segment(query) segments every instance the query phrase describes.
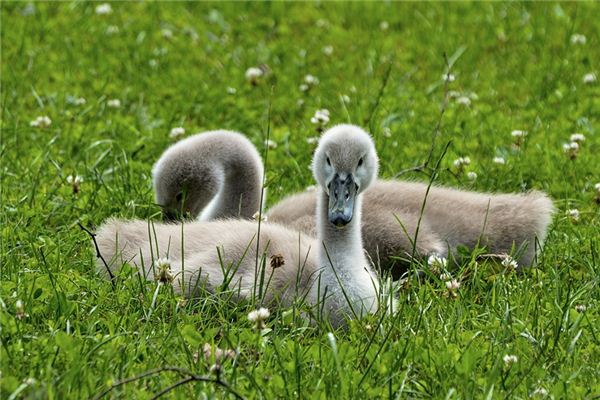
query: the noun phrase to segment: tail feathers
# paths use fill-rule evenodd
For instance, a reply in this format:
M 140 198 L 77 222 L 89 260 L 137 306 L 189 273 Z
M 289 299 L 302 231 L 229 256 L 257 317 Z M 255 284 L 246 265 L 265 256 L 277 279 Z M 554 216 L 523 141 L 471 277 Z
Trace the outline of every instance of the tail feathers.
M 514 244 L 522 247 L 522 254 L 519 260 L 519 264 L 525 266 L 535 265 L 537 252 L 542 249 L 546 238 L 548 229 L 555 209 L 552 201 L 544 192 L 534 191 L 523 196 L 515 211 L 514 222 L 520 226 L 513 225 L 514 233 L 519 242 Z M 517 234 L 518 230 L 522 230 L 522 234 Z

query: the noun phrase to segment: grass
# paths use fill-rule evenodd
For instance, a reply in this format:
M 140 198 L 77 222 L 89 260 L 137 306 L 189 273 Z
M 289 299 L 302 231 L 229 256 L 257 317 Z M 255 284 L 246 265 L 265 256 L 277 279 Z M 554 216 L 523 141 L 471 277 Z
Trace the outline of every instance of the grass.
M 594 184 L 600 182 L 599 82 L 583 83 L 585 74 L 600 74 L 600 7 L 595 3 L 444 3 L 440 4 L 350 3 L 296 4 L 274 3 L 112 3 L 112 14 L 96 14 L 96 3 L 1 2 L 1 128 L 0 361 L 2 398 L 83 398 L 95 396 L 118 381 L 164 366 L 177 366 L 202 377 L 218 378 L 244 397 L 284 398 L 523 398 L 547 395 L 556 398 L 593 398 L 600 395 L 599 209 Z M 348 330 L 330 332 L 303 324 L 294 310 L 273 309 L 265 331 L 257 331 L 247 319 L 252 304 L 233 305 L 213 296 L 188 304 L 163 286 L 151 316 L 147 315 L 157 283 L 143 283 L 124 271 L 115 290 L 97 275 L 91 240 L 76 224 L 95 227 L 110 216 L 159 219 L 150 181 L 151 166 L 170 142 L 169 129 L 182 125 L 188 134 L 220 127 L 242 131 L 262 150 L 271 106 L 271 137 L 279 146 L 268 153 L 267 180 L 270 204 L 313 183 L 308 165 L 314 145 L 304 139 L 317 134 L 309 119 L 317 109 L 328 108 L 333 123 L 352 122 L 368 128 L 375 138 L 385 178 L 423 163 L 430 152 L 435 160 L 448 148 L 435 183 L 482 191 L 517 192 L 533 189 L 548 191 L 558 208 L 538 267 L 520 274 L 501 273 L 491 264 L 468 264 L 457 298 L 450 297 L 440 281 L 410 282 L 398 290 L 400 309 L 396 317 L 352 322 Z M 114 388 L 112 397 L 149 398 L 189 375 L 166 371 Z M 166 394 L 174 398 L 234 396 L 212 382 L 192 381 Z M 210 369 L 215 360 L 202 357 L 204 343 L 238 351 L 235 359 L 224 362 L 218 375 Z M 575 160 L 566 156 L 561 147 L 575 131 L 587 136 Z M 272 72 L 255 87 L 244 80 L 246 68 L 263 64 Z M 298 90 L 306 73 L 318 77 L 320 83 L 308 92 Z M 519 151 L 512 148 L 511 130 L 529 131 Z M 401 178 L 427 181 L 430 170 L 403 172 Z M 453 168 L 453 160 L 462 156 L 472 161 L 463 173 Z M 29 126 L 31 121 L 46 114 L 53 122 L 46 128 Z M 456 79 L 445 87 L 442 77 L 449 64 Z M 77 190 L 66 180 L 71 174 L 84 177 Z M 566 216 L 568 208 L 581 211 L 578 223 Z M 572 34 L 585 34 L 586 44 L 571 43 Z M 455 91 L 470 99 L 470 105 L 458 103 Z M 517 363 L 504 363 L 504 355 L 517 355 Z M 120 108 L 108 107 L 109 99 L 120 99 Z M 492 161 L 499 155 L 507 160 L 503 166 Z M 477 173 L 477 180 L 466 179 L 468 171 Z M 72 104 L 81 96 L 86 104 Z

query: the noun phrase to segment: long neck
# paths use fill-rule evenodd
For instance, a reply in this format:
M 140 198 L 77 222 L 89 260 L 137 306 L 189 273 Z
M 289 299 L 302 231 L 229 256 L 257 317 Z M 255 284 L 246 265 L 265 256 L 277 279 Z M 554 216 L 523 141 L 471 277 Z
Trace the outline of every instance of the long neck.
M 250 218 L 260 209 L 262 188 L 263 168 L 255 159 L 244 154 L 232 154 L 229 159 L 222 160 L 225 173 L 222 185 L 217 196 L 214 201 L 214 207 L 211 213 L 211 218 Z
M 312 287 L 314 300 L 328 315 L 330 321 L 335 325 L 341 324 L 345 317 L 361 316 L 375 311 L 378 304 L 379 284 L 375 276 L 371 274 L 368 262 L 363 250 L 361 230 L 361 195 L 356 196 L 354 214 L 351 222 L 342 228 L 337 228 L 329 222 L 327 213 L 328 201 L 328 196 L 323 190 L 319 188 L 317 207 L 318 242 L 319 248 L 318 254 L 319 268 L 318 275 Z
M 321 188 L 318 193 L 317 212 L 317 220 L 320 266 L 325 267 L 323 271 L 329 271 L 334 269 L 337 274 L 344 277 L 362 271 L 368 264 L 363 249 L 361 229 L 361 222 L 362 196 L 358 195 L 355 201 L 354 215 L 350 223 L 341 228 L 335 227 L 328 219 L 328 205 L 329 199 L 327 194 Z

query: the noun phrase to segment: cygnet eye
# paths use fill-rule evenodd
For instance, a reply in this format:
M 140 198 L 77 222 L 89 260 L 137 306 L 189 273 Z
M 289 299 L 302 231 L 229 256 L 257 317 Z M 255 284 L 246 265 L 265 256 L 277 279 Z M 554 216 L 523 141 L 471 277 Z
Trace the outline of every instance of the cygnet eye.
M 329 157 L 326 157 L 326 161 L 328 166 L 331 166 L 331 163 Z
M 361 167 L 363 164 L 363 157 L 361 157 L 358 162 L 358 167 Z
M 181 202 L 183 198 L 183 194 L 184 193 L 180 192 L 176 195 L 176 200 L 177 202 Z

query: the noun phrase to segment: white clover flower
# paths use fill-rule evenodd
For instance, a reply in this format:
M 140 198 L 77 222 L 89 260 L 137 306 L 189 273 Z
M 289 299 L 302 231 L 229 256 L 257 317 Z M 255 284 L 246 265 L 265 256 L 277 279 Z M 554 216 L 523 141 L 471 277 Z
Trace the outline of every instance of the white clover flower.
M 569 143 L 564 143 L 562 147 L 563 147 L 563 151 L 573 160 L 578 156 L 580 145 L 576 142 L 571 142 Z
M 595 73 L 588 73 L 583 76 L 583 83 L 587 84 L 591 84 L 596 82 L 597 81 L 597 77 Z
M 253 220 L 257 221 L 261 220 L 261 222 L 267 222 L 268 220 L 268 219 L 267 215 L 258 211 L 254 213 L 252 217 Z
M 317 131 L 321 131 L 326 124 L 330 121 L 330 114 L 328 110 L 326 109 L 321 109 L 316 111 L 314 115 L 311 119 L 311 123 L 315 124 L 317 127 Z
M 522 138 L 526 136 L 527 136 L 528 132 L 523 130 L 514 130 L 511 132 L 511 136 L 514 138 Z
M 23 301 L 19 299 L 15 302 L 15 317 L 20 320 L 21 320 L 29 315 L 25 312 L 25 307 Z
M 163 28 L 162 30 L 161 28 L 161 33 L 162 37 L 166 39 L 171 39 L 173 36 L 173 31 L 167 28 Z
M 66 179 L 67 183 L 72 184 L 79 184 L 83 182 L 83 178 L 81 176 L 77 175 L 68 175 Z
M 468 172 L 467 175 L 468 179 L 472 180 L 476 180 L 478 176 L 476 172 L 470 171 L 472 172 Z
M 441 273 L 439 277 L 441 281 L 448 282 L 452 280 L 452 276 L 448 273 Z
M 148 63 L 151 68 L 155 69 L 159 65 L 159 61 L 156 59 L 150 59 Z
M 276 149 L 278 145 L 277 142 L 274 141 L 269 139 L 270 140 L 265 140 L 264 145 L 269 149 Z
M 574 33 L 573 35 L 572 33 L 570 40 L 572 44 L 586 44 L 586 36 L 582 34 Z
M 582 313 L 586 311 L 587 310 L 587 306 L 583 304 L 578 304 L 575 306 L 575 310 L 580 313 Z
M 108 35 L 113 35 L 119 33 L 119 27 L 115 25 L 109 25 L 106 29 L 105 33 Z
M 253 311 L 251 311 L 248 315 L 248 320 L 251 322 L 255 323 L 256 328 L 261 329 L 265 327 L 264 321 L 270 316 L 270 311 L 266 308 L 262 307 L 258 309 Z
M 316 77 L 310 74 L 308 74 L 304 77 L 304 81 L 307 85 L 311 86 L 315 86 L 319 84 L 319 79 Z
M 392 132 L 390 128 L 388 127 L 384 127 L 382 131 L 384 137 L 389 138 L 393 137 L 392 136 Z
M 533 391 L 531 395 L 532 397 L 537 396 L 544 397 L 548 395 L 548 391 L 544 388 L 542 387 L 538 387 Z
M 157 272 L 155 276 L 155 280 L 159 281 L 159 282 L 164 284 L 168 284 L 172 282 L 174 278 L 171 273 L 171 261 L 167 258 L 160 258 L 154 261 L 154 265 Z
M 579 221 L 580 217 L 580 213 L 578 209 L 570 209 L 566 210 L 566 212 L 567 216 L 574 222 L 575 222 Z
M 328 45 L 322 48 L 323 55 L 324 53 L 327 56 L 331 56 L 333 54 L 334 50 L 333 46 L 329 45 Z
M 121 106 L 121 101 L 118 99 L 111 99 L 107 101 L 107 106 L 113 108 L 120 108 Z
M 446 268 L 447 264 L 447 259 L 444 257 L 440 256 L 436 254 L 433 254 L 428 257 L 427 263 L 429 268 L 433 270 L 438 270 L 438 271 Z M 442 279 L 441 277 L 440 275 L 440 279 Z
M 299 90 L 303 92 L 307 92 L 310 88 L 308 84 L 304 83 L 303 83 L 299 85 Z
M 30 126 L 35 127 L 45 128 L 50 126 L 52 122 L 51 119 L 47 116 L 38 116 L 37 118 L 31 121 L 30 122 Z
M 356 86 L 352 85 L 349 89 L 349 90 L 352 94 L 356 94 L 357 93 L 357 89 Z
M 507 354 L 503 356 L 504 365 L 508 367 L 518 362 L 518 357 L 515 355 L 511 355 Z
M 471 161 L 469 157 L 459 157 L 458 159 L 454 160 L 453 164 L 457 169 L 461 169 L 465 166 L 466 166 L 470 165 Z
M 237 92 L 236 88 L 231 87 L 227 87 L 226 91 L 227 91 L 228 94 L 233 95 L 237 93 Z
M 451 291 L 455 291 L 459 289 L 460 287 L 460 282 L 459 282 L 455 279 L 451 279 L 453 280 L 446 281 L 445 284 L 448 290 Z
M 571 142 L 580 143 L 585 141 L 585 135 L 580 133 L 574 133 L 570 136 L 570 140 Z
M 112 8 L 110 4 L 108 3 L 104 3 L 99 5 L 95 8 L 95 10 L 96 14 L 101 15 L 107 15 L 111 13 L 112 13 Z
M 446 73 L 442 75 L 442 80 L 448 82 L 454 82 L 456 78 L 454 74 L 448 73 Z
M 225 350 L 215 346 L 214 350 L 209 343 L 205 343 L 202 350 L 205 360 L 210 360 L 214 357 L 216 363 L 219 364 L 228 359 L 234 359 L 237 353 L 236 351 L 231 349 Z
M 506 164 L 506 161 L 504 157 L 498 156 L 493 158 L 493 162 L 496 164 L 498 164 L 502 165 Z
M 385 31 L 389 29 L 389 23 L 386 21 L 381 21 L 379 26 L 380 30 Z
M 170 138 L 173 139 L 183 136 L 185 133 L 185 129 L 182 127 L 175 127 L 171 129 L 169 135 Z
M 600 183 L 596 183 L 594 186 L 594 187 L 598 193 L 599 195 L 600 193 Z
M 345 94 L 341 94 L 343 95 L 340 95 L 340 100 L 344 103 L 346 104 L 350 103 L 351 100 L 349 96 Z
M 253 85 L 257 85 L 259 81 L 259 80 L 264 74 L 263 70 L 257 67 L 251 67 L 246 70 L 245 75 L 246 80 Z
M 82 97 L 79 97 L 75 99 L 74 98 L 73 103 L 75 105 L 85 105 L 87 103 L 86 99 Z
M 319 141 L 319 137 L 316 136 L 306 137 L 306 142 L 309 144 L 317 144 Z
M 518 262 L 513 258 L 509 255 L 508 255 L 502 260 L 501 265 L 510 270 L 516 270 L 518 267 Z
M 83 177 L 76 175 L 68 175 L 66 179 L 67 183 L 71 185 L 73 193 L 75 194 L 79 193 L 80 189 L 80 185 L 83 181 Z
M 462 105 L 468 106 L 471 104 L 471 100 L 469 97 L 465 96 L 460 96 L 456 99 L 456 103 Z

